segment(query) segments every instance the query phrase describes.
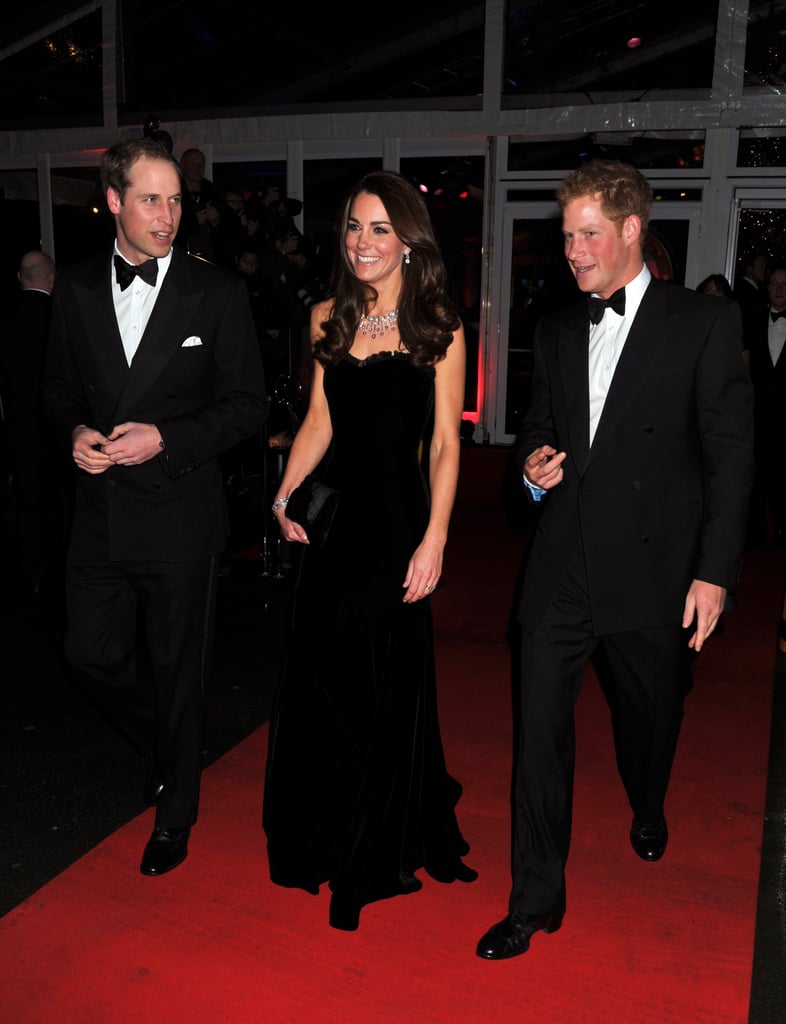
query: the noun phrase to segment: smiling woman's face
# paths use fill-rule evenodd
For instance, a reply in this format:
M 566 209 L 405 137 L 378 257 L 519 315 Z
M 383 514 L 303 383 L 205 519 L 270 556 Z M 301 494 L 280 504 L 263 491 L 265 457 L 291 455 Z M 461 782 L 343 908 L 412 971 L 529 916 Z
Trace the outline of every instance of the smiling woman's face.
M 408 248 L 395 233 L 386 210 L 380 198 L 369 193 L 360 193 L 352 203 L 344 240 L 345 249 L 350 264 L 358 279 L 376 287 L 383 281 L 401 279 L 403 257 Z

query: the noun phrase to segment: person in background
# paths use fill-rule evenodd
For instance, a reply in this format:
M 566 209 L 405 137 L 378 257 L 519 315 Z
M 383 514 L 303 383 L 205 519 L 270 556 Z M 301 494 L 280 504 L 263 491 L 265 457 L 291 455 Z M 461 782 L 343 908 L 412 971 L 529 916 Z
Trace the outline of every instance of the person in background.
M 697 292 L 719 298 L 725 299 L 738 304 L 731 286 L 727 278 L 719 273 L 713 273 L 704 278 L 696 287 Z M 742 350 L 745 361 L 749 363 L 748 338 L 743 324 Z
M 540 319 L 535 335 L 532 397 L 518 441 L 518 465 L 529 499 L 543 508 L 528 553 L 519 605 L 520 649 L 515 666 L 518 698 L 517 745 L 514 771 L 512 873 L 507 915 L 484 934 L 475 948 L 479 957 L 496 961 L 524 954 L 537 931 L 556 932 L 566 911 L 566 864 L 570 847 L 575 749 L 574 709 L 586 665 L 594 654 L 603 661 L 611 709 L 617 764 L 632 811 L 629 839 L 635 855 L 650 864 L 664 856 L 669 836 L 664 805 L 687 694 L 691 688 L 691 657 L 700 652 L 718 624 L 728 589 L 735 587 L 742 551 L 753 466 L 752 388 L 742 353 L 739 307 L 654 278 L 643 262 L 642 249 L 653 197 L 647 179 L 633 165 L 594 159 L 568 175 L 558 190 L 566 259 L 585 299 Z
M 767 306 L 766 284 L 768 261 L 767 255 L 764 251 L 752 250 L 745 253 L 740 262 L 740 270 L 734 282 L 733 293 L 742 308 L 744 317 L 748 312 L 758 312 Z
M 259 236 L 261 241 L 266 243 L 272 241 L 273 233 L 283 222 L 295 228 L 294 218 L 299 215 L 302 210 L 302 201 L 287 198 L 282 188 L 278 183 L 270 182 L 262 187 L 248 203 L 249 215 L 259 224 Z
M 143 128 L 143 133 L 144 137 L 150 138 L 160 144 L 172 155 L 174 148 L 174 140 L 172 136 L 168 131 L 161 129 L 160 120 L 156 114 L 152 113 L 148 115 Z
M 11 481 L 11 498 L 13 502 L 17 557 L 25 593 L 31 596 L 39 594 L 45 570 L 58 549 L 57 542 L 65 526 L 64 482 L 55 471 L 57 461 L 46 424 L 41 391 L 51 311 L 51 296 L 56 274 L 55 263 L 47 253 L 33 249 L 23 254 L 17 274 L 20 292 L 3 334 L 0 356 L 0 388 L 4 436 Z
M 221 222 L 221 194 L 210 179 L 205 177 L 206 161 L 204 153 L 199 148 L 189 148 L 184 151 L 180 159 L 180 166 L 182 177 L 182 221 L 177 242 L 190 253 L 215 262 L 215 251 L 214 234 Z
M 769 260 L 766 253 L 758 250 L 752 250 L 745 253 L 740 262 L 740 269 L 733 286 L 733 296 L 739 304 L 742 314 L 743 326 L 744 348 L 749 350 L 763 313 L 768 309 L 768 298 L 766 284 Z
M 242 250 L 259 254 L 260 250 L 260 239 L 258 235 L 258 222 L 249 215 L 244 197 L 241 191 L 232 185 L 222 190 L 218 205 L 219 220 L 213 230 L 213 250 L 214 260 L 217 264 L 231 268 L 236 265 L 237 254 Z
M 697 292 L 727 299 L 734 300 L 734 295 L 730 284 L 726 277 L 719 273 L 713 273 L 704 278 L 696 287 Z
M 697 292 L 738 303 L 727 277 L 719 273 L 713 273 L 704 278 L 696 287 Z M 736 606 L 736 588 L 728 588 L 723 611 L 732 611 Z M 746 346 L 747 340 L 743 329 L 742 352 L 745 362 L 749 365 L 749 352 Z M 716 631 L 722 631 L 722 621 L 716 626 Z M 751 506 L 749 504 L 749 516 Z
M 259 270 L 264 297 L 263 304 L 272 317 L 269 326 L 281 328 L 275 342 L 271 337 L 269 351 L 281 353 L 284 341 L 288 344 L 289 371 L 306 385 L 311 362 L 310 353 L 309 326 L 312 307 L 325 296 L 325 286 L 316 273 L 309 255 L 306 240 L 293 224 L 283 219 L 274 230 L 270 242 L 260 251 Z M 275 323 L 283 311 L 283 320 Z
M 775 546 L 781 548 L 786 544 L 786 351 L 786 264 L 775 264 L 767 277 L 768 308 L 758 316 L 750 338 L 750 367 L 755 396 L 756 426 L 756 482 L 751 510 L 750 542 L 757 545 L 765 543 L 770 535 Z
M 465 373 L 464 330 L 446 294 L 444 268 L 425 204 L 416 189 L 400 175 L 384 171 L 369 174 L 354 187 L 340 212 L 332 297 L 314 305 L 311 318 L 314 364 L 308 411 L 295 436 L 273 506 L 285 541 L 305 546 L 297 584 L 290 641 L 271 723 L 263 812 L 272 882 L 316 893 L 324 882 L 331 888 L 329 925 L 343 930 L 357 929 L 362 908 L 373 901 L 420 890 L 419 868 L 441 882 L 472 881 L 477 874 L 460 859 L 469 851 L 454 814 L 462 789 L 446 770 L 438 719 L 430 599 L 442 576 L 444 551 L 457 483 Z M 290 495 L 312 473 L 340 494 L 335 515 L 323 546 L 311 541 L 302 524 L 287 516 Z
M 44 379 L 46 407 L 57 434 L 68 441 L 78 473 L 73 520 L 66 565 L 66 659 L 107 716 L 151 762 L 143 798 L 156 807 L 155 824 L 139 865 L 143 875 L 158 876 L 176 868 L 187 856 L 190 831 L 197 819 L 200 782 L 203 695 L 209 673 L 214 624 L 217 560 L 227 541 L 228 519 L 219 455 L 262 428 L 267 410 L 263 370 L 245 285 L 237 276 L 173 247 L 181 218 L 181 186 L 178 162 L 155 141 L 145 138 L 117 142 L 103 153 L 100 175 L 117 234 L 113 249 L 60 271 L 53 295 L 52 323 Z

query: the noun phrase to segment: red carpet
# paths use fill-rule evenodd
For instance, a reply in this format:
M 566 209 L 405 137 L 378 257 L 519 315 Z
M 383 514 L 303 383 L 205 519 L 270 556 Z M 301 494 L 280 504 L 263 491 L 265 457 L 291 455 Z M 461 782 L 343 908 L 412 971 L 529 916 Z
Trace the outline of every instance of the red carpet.
M 201 815 L 185 865 L 161 879 L 143 878 L 136 869 L 153 814 L 137 817 L 0 921 L 0 1019 L 17 1024 L 152 1024 L 171 1020 L 202 1024 L 329 1024 L 483 1024 L 533 1021 L 551 1024 L 745 1024 L 747 1017 L 768 752 L 775 626 L 782 606 L 782 558 L 761 552 L 746 558 L 736 611 L 698 660 L 667 808 L 672 840 L 663 862 L 648 866 L 637 859 L 628 845 L 629 811 L 614 767 L 607 713 L 591 673 L 579 702 L 574 844 L 568 869 L 568 914 L 558 935 L 537 935 L 525 957 L 492 964 L 475 958 L 474 947 L 483 930 L 505 913 L 508 888 L 508 797 L 511 731 L 506 621 L 523 542 L 510 534 L 497 502 L 501 453 L 468 450 L 472 489 L 465 473 L 448 558 L 445 585 L 435 597 L 442 726 L 449 768 L 466 787 L 458 815 L 472 850 L 466 861 L 481 872 L 474 885 L 440 885 L 425 876 L 422 892 L 365 907 L 358 933 L 339 932 L 327 926 L 328 896 L 278 889 L 268 883 L 260 813 L 267 726 L 255 733 L 205 772 Z

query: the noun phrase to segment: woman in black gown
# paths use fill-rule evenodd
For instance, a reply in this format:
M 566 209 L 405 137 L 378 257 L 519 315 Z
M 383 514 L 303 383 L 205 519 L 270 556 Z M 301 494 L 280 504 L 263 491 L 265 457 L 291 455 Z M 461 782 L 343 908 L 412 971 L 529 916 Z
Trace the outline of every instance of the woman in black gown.
M 294 599 L 292 631 L 271 723 L 263 811 L 271 878 L 276 883 L 317 893 L 322 882 L 331 887 L 330 925 L 356 930 L 362 906 L 374 901 L 422 888 L 415 872 L 422 868 L 437 881 L 473 880 L 477 874 L 460 860 L 469 851 L 454 815 L 462 787 L 446 771 L 437 711 L 430 595 L 438 584 L 458 474 L 465 370 L 464 331 L 445 294 L 445 272 L 424 202 L 413 186 L 398 174 L 384 171 L 368 174 L 353 190 L 339 216 L 338 249 L 331 298 L 313 309 L 314 374 L 308 412 L 295 438 L 273 507 L 284 539 L 305 544 Z M 325 543 L 310 545 L 304 528 L 286 516 L 288 495 L 312 471 L 341 496 Z

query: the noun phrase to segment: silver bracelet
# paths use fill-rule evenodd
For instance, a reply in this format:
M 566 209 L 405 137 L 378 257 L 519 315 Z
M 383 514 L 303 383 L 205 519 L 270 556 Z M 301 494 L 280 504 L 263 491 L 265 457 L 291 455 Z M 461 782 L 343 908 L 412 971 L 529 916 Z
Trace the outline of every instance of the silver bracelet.
M 271 507 L 272 512 L 274 515 L 280 509 L 285 508 L 288 503 L 289 499 L 288 497 L 284 497 L 278 499 L 274 501 Z

